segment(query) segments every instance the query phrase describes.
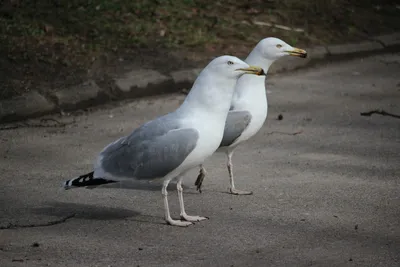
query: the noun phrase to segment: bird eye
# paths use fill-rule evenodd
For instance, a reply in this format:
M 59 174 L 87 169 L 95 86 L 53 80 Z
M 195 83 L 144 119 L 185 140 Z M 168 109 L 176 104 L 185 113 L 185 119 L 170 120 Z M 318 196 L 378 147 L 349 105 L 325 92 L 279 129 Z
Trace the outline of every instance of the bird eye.
M 281 44 L 277 44 L 276 46 L 278 49 L 283 47 L 282 46 Z
M 228 65 L 232 65 L 235 64 L 231 61 L 228 61 L 227 63 Z

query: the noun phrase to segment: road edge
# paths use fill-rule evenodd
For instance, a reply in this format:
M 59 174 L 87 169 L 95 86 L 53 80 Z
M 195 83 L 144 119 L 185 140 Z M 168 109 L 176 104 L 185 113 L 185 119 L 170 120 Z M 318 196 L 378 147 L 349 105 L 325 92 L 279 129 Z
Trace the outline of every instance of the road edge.
M 0 123 L 7 123 L 59 112 L 72 111 L 76 110 L 104 104 L 114 101 L 128 99 L 133 99 L 142 97 L 166 94 L 190 89 L 194 81 L 200 72 L 202 68 L 192 68 L 172 72 L 167 75 L 162 74 L 157 71 L 149 69 L 135 70 L 128 72 L 118 77 L 110 79 L 108 83 L 100 85 L 93 80 L 89 80 L 79 85 L 47 93 L 42 93 L 37 90 L 31 91 L 23 95 L 9 99 L 4 100 L 0 100 Z M 345 58 L 356 57 L 392 51 L 399 51 L 400 47 L 400 32 L 384 35 L 382 35 L 370 38 L 362 42 L 328 46 L 318 46 L 306 49 L 309 55 L 307 59 L 301 59 L 293 57 L 286 57 L 279 60 L 272 65 L 268 72 L 268 75 L 286 72 L 314 65 L 318 62 L 331 61 Z

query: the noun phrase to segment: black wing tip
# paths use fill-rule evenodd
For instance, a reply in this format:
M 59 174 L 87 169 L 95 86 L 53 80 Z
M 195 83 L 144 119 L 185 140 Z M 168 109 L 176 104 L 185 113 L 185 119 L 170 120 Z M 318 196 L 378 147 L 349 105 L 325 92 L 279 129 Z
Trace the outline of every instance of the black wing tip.
M 118 182 L 117 181 L 101 178 L 94 178 L 93 176 L 94 172 L 90 172 L 90 173 L 83 175 L 73 179 L 67 180 L 63 183 L 63 188 L 66 190 L 79 187 L 94 186 L 104 185 L 105 184 Z

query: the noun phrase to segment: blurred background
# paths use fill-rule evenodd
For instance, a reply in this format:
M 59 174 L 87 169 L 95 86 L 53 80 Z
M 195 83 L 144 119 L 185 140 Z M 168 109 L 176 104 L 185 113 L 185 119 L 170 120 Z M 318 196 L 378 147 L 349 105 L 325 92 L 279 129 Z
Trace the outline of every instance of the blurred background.
M 167 71 L 192 66 L 202 67 L 211 57 L 223 54 L 231 54 L 241 57 L 245 56 L 260 39 L 270 36 L 278 37 L 293 45 L 301 47 L 349 42 L 364 40 L 370 36 L 394 32 L 400 29 L 400 2 L 392 0 L 320 0 L 316 1 L 294 0 L 254 0 L 242 1 L 230 0 L 226 1 L 206 0 L 74 0 L 69 1 L 43 0 L 2 0 L 0 6 L 0 81 L 2 85 L 0 95 L 2 99 L 20 95 L 34 88 L 41 90 L 51 90 L 77 84 L 90 78 L 100 82 L 117 73 L 123 68 L 150 68 L 162 71 Z
M 156 80 L 157 89 L 178 87 L 169 72 L 186 68 L 202 68 L 215 56 L 229 54 L 244 58 L 262 38 L 275 36 L 294 46 L 307 49 L 314 46 L 360 42 L 375 36 L 400 32 L 400 0 L 152 0 L 0 0 L 0 267 L 75 266 L 328 266 L 400 266 L 400 86 L 400 50 L 398 45 L 366 56 L 359 52 L 352 60 L 329 62 L 333 57 L 310 68 L 267 77 L 269 99 L 268 119 L 255 137 L 239 147 L 233 159 L 238 188 L 255 191 L 253 197 L 227 195 L 228 179 L 225 155 L 218 153 L 206 161 L 207 174 L 202 195 L 193 187 L 199 169 L 192 170 L 185 179 L 185 201 L 189 213 L 210 216 L 210 220 L 185 229 L 165 226 L 159 183 L 110 189 L 60 191 L 62 181 L 90 171 L 97 154 L 107 144 L 126 134 L 145 122 L 175 109 L 186 97 L 181 93 L 120 102 L 122 97 L 142 96 L 152 90 L 150 85 L 139 88 L 137 80 L 146 84 Z M 174 218 L 178 217 L 179 202 L 176 192 L 171 191 L 171 208 Z M 13 120 L 42 113 L 55 112 L 47 116 L 13 123 Z M 90 106 L 113 98 L 113 92 L 117 101 L 98 107 Z M 165 79 L 159 73 L 169 75 Z

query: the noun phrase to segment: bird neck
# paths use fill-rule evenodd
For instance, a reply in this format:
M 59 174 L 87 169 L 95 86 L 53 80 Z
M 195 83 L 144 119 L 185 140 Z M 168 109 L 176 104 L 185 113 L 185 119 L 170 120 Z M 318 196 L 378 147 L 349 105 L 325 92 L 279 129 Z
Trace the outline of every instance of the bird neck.
M 201 73 L 194 83 L 192 88 L 183 103 L 179 108 L 179 112 L 185 115 L 195 115 L 202 116 L 204 113 L 214 117 L 220 116 L 225 121 L 233 95 L 236 82 L 234 78 L 229 79 L 225 78 L 221 79 L 215 75 L 206 73 Z
M 265 73 L 267 73 L 270 67 L 274 62 L 276 60 L 271 60 L 264 57 L 258 49 L 257 46 L 256 48 L 252 50 L 252 51 L 248 56 L 245 61 L 247 64 L 252 65 L 258 66 L 263 68 Z
M 232 102 L 232 108 L 235 110 L 267 109 L 267 97 L 266 93 L 265 84 L 266 76 L 244 75 L 238 80 L 235 90 Z M 245 61 L 247 64 L 258 66 L 263 68 L 266 75 L 274 60 L 270 60 L 263 57 L 260 51 L 256 47 L 248 56 Z M 266 112 L 265 110 L 259 110 L 259 112 Z

